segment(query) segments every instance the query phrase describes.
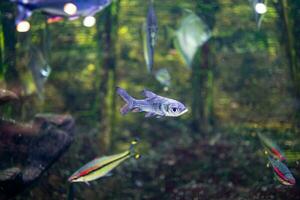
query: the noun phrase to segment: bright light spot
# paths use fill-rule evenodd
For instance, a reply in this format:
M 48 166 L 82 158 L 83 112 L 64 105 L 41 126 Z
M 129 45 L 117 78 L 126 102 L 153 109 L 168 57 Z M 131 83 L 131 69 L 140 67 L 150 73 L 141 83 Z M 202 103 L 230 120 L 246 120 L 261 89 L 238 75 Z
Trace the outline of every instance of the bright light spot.
M 68 15 L 72 15 L 76 14 L 77 10 L 77 8 L 75 4 L 71 3 L 66 3 L 64 6 L 64 12 L 68 14 Z
M 262 14 L 266 13 L 267 9 L 266 5 L 263 3 L 257 3 L 255 6 L 255 10 L 258 14 Z
M 18 32 L 28 32 L 30 29 L 30 23 L 27 21 L 21 21 L 19 24 L 18 23 L 16 28 Z
M 83 25 L 87 27 L 91 27 L 95 25 L 96 21 L 95 17 L 91 16 L 86 16 L 88 17 L 85 17 L 83 21 Z

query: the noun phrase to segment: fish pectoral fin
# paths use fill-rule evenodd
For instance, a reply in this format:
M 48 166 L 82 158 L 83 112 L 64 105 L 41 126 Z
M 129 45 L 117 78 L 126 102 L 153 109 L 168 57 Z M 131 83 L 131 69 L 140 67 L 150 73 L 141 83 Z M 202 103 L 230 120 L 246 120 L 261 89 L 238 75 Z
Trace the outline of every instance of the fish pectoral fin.
M 159 118 L 157 119 L 164 117 L 161 115 L 157 115 L 156 118 Z
M 90 183 L 86 181 L 85 180 L 85 185 L 86 183 L 89 187 L 90 185 Z
M 156 114 L 151 112 L 147 112 L 149 113 L 146 113 L 145 117 L 147 118 L 155 116 Z
M 142 92 L 142 95 L 146 97 L 147 98 L 152 98 L 158 96 L 156 94 L 148 90 L 144 89 Z

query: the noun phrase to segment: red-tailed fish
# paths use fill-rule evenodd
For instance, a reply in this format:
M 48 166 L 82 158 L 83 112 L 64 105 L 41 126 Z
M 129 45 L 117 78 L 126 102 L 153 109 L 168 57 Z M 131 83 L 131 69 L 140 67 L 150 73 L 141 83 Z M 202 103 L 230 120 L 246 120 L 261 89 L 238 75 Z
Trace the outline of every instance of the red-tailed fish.
M 282 161 L 287 159 L 285 157 L 285 156 L 283 152 L 275 142 L 274 142 L 269 138 L 268 138 L 265 136 L 259 133 L 258 132 L 258 136 L 260 140 L 268 152 L 269 154 L 278 159 Z
M 296 181 L 291 172 L 285 164 L 280 161 L 275 159 L 271 157 L 269 157 L 269 160 L 273 168 L 275 176 L 283 185 L 295 185 Z

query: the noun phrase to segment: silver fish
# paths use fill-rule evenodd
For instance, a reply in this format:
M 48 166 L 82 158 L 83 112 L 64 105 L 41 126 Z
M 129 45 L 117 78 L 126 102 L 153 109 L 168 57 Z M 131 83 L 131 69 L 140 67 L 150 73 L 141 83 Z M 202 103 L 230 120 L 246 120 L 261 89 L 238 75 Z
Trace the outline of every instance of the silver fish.
M 144 34 L 147 36 L 144 36 L 144 55 L 148 71 L 151 72 L 153 68 L 154 52 L 154 48 L 156 43 L 157 37 L 158 27 L 157 23 L 157 19 L 153 5 L 153 4 L 152 0 L 151 3 L 149 6 L 147 17 L 146 24 L 144 28 Z
M 28 66 L 31 72 L 35 83 L 36 89 L 40 98 L 43 98 L 44 86 L 50 75 L 52 70 L 51 69 L 51 68 L 45 59 L 42 53 L 38 48 L 34 47 L 32 47 L 30 54 L 30 60 Z
M 77 18 L 81 16 L 93 16 L 98 12 L 102 10 L 111 3 L 111 0 L 10 0 L 18 5 L 18 16 L 16 20 L 16 24 L 24 20 L 25 20 L 31 16 L 32 12 L 37 11 L 41 11 L 47 15 L 51 18 L 60 17 L 67 17 L 71 19 Z M 68 3 L 73 3 L 77 8 L 76 14 L 69 16 L 64 10 L 64 6 Z
M 146 97 L 146 99 L 138 100 L 132 97 L 123 89 L 119 87 L 117 87 L 117 92 L 123 99 L 126 103 L 121 109 L 120 112 L 124 115 L 131 111 L 134 112 L 147 112 L 145 116 L 146 117 L 152 117 L 157 116 L 155 117 L 159 118 L 164 116 L 175 117 L 179 116 L 187 112 L 188 110 L 185 105 L 175 100 L 157 95 L 156 94 L 152 92 L 147 90 L 143 90 L 142 94 Z
M 167 69 L 165 68 L 161 68 L 163 69 L 159 69 L 155 74 L 155 78 L 164 86 L 168 88 L 169 86 L 170 88 L 171 82 L 171 77 Z

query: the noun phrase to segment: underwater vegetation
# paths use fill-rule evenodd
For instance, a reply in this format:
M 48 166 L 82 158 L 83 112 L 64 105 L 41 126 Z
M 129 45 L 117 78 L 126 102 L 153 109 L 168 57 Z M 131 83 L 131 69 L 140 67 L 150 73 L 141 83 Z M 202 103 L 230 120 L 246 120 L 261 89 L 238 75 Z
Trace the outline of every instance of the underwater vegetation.
M 143 36 L 144 54 L 145 60 L 148 72 L 150 72 L 151 73 L 153 68 L 154 62 L 154 51 L 157 39 L 158 29 L 158 24 L 157 19 L 153 5 L 153 1 L 151 0 L 149 6 L 146 21 L 144 25 L 143 26 Z

